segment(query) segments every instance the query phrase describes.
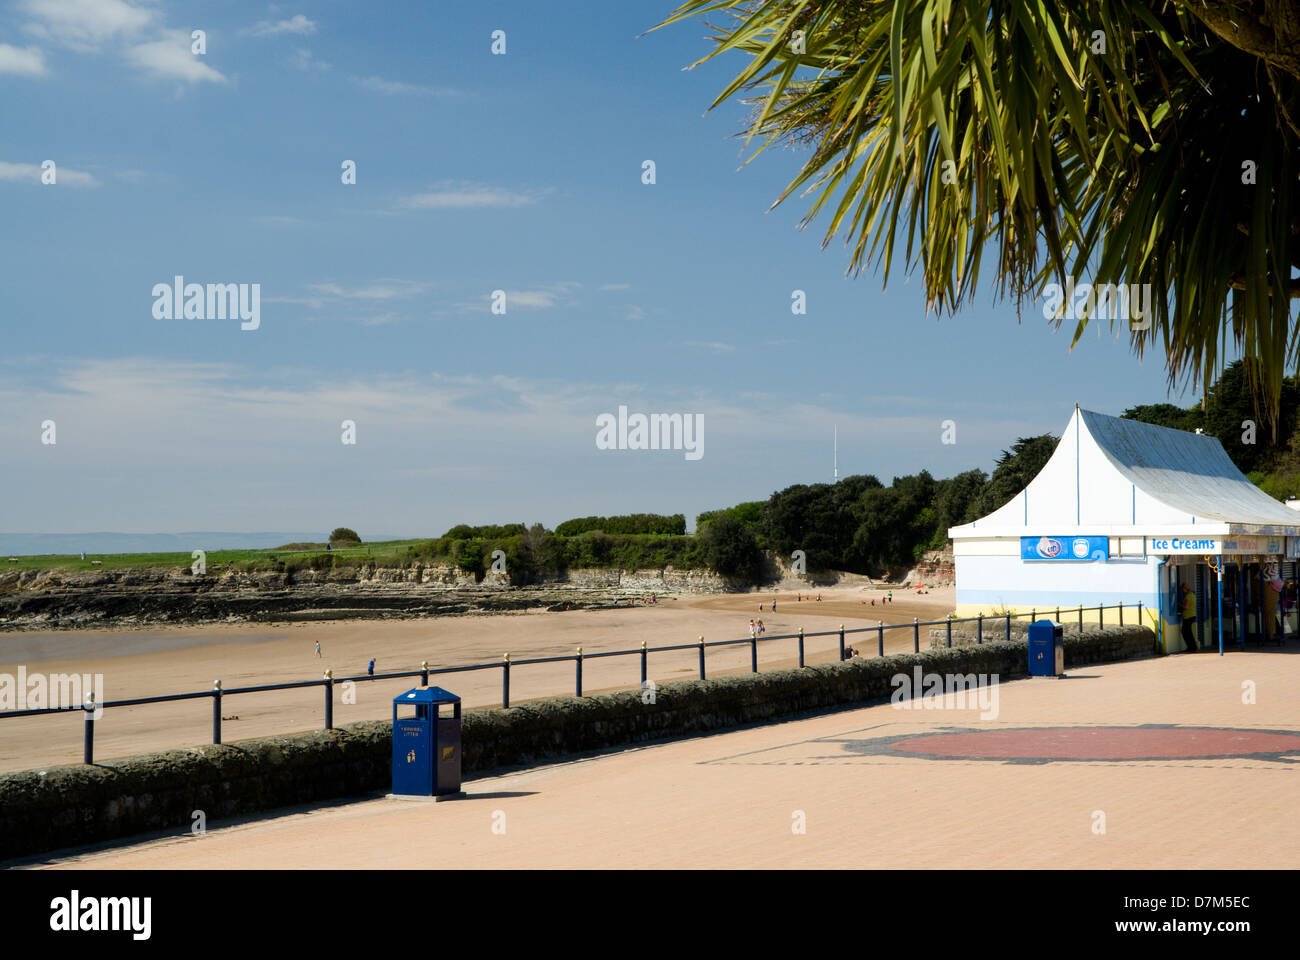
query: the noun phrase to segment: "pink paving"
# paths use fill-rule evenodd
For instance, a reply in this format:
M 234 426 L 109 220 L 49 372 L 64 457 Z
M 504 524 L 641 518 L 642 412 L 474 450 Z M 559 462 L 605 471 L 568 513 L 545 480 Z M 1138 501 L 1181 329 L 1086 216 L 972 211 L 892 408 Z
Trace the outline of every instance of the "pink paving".
M 1062 727 L 1033 729 L 981 731 L 904 738 L 890 745 L 893 750 L 909 754 L 948 759 L 1106 760 L 1114 761 L 1131 760 L 1249 757 L 1260 759 L 1280 759 L 1300 753 L 1300 734 L 1289 732 L 1267 732 L 1210 728 L 1162 728 L 1148 727 L 1114 728 Z

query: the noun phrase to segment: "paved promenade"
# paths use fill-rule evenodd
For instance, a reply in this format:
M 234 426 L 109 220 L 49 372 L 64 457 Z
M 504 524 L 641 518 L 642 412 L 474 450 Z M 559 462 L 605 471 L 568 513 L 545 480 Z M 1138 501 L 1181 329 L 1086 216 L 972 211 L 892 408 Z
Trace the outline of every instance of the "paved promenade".
M 177 835 L 57 859 L 51 865 L 91 868 L 627 867 L 1280 868 L 1300 867 L 1300 823 L 1293 798 L 1300 795 L 1300 656 L 1282 652 L 1203 655 L 1078 668 L 1061 680 L 1020 680 L 998 686 L 997 719 L 981 719 L 979 709 L 897 709 L 888 704 L 613 753 L 467 782 L 467 799 L 435 804 L 374 799 L 212 826 L 204 837 Z M 1243 704 L 1243 684 L 1256 702 Z

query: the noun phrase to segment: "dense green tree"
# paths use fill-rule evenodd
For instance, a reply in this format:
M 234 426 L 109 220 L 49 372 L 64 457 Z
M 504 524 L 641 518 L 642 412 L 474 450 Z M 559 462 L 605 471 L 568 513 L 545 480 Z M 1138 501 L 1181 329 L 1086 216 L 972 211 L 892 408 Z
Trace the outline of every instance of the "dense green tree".
M 1174 429 L 1190 431 L 1201 425 L 1198 410 L 1196 415 L 1174 404 L 1166 403 L 1157 403 L 1137 406 L 1126 410 L 1121 414 L 1122 418 Z
M 355 531 L 349 528 L 340 527 L 334 529 L 329 535 L 328 539 L 331 544 L 338 543 L 360 543 L 361 539 Z
M 605 517 L 596 516 L 567 520 L 557 525 L 555 532 L 562 536 L 575 536 L 581 533 L 593 530 L 599 530 L 607 534 L 642 534 L 685 535 L 685 518 L 683 514 L 667 516 L 655 514 L 630 514 L 621 516 Z
M 763 557 L 751 529 L 734 517 L 723 515 L 707 525 L 702 534 L 708 566 L 720 574 L 752 581 L 758 579 L 762 571 Z
M 940 546 L 947 542 L 947 529 L 967 523 L 979 517 L 975 504 L 988 482 L 988 476 L 980 469 L 963 472 L 949 479 L 936 481 L 935 505 L 937 528 L 941 542 L 931 543 L 931 547 Z

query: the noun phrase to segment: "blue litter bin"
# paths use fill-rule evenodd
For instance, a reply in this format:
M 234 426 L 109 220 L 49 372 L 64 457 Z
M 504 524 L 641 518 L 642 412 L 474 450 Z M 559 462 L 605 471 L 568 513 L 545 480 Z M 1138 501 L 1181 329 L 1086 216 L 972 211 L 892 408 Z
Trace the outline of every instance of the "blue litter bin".
M 461 791 L 461 699 L 439 687 L 413 688 L 393 700 L 392 763 L 392 794 L 400 796 L 440 797 L 458 795 Z M 398 715 L 405 708 L 414 707 L 414 715 Z M 441 714 L 446 707 L 452 708 L 451 716 Z
M 1038 620 L 1028 626 L 1028 647 L 1029 675 L 1034 676 L 1061 676 L 1064 670 L 1063 629 L 1061 625 L 1049 620 Z

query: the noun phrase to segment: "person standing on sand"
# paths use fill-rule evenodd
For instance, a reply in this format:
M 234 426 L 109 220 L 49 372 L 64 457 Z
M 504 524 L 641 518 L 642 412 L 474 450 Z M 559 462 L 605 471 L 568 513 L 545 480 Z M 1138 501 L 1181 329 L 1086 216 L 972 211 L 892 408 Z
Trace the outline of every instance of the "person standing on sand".
M 315 658 L 321 658 L 321 649 L 319 639 L 315 643 Z
M 372 657 L 369 661 L 367 668 L 368 675 L 373 676 L 375 667 L 375 659 Z
M 751 640 L 756 638 L 756 626 L 755 622 L 752 618 L 749 622 L 749 633 Z
M 771 604 L 771 612 L 775 613 L 776 611 L 776 598 L 774 598 Z

